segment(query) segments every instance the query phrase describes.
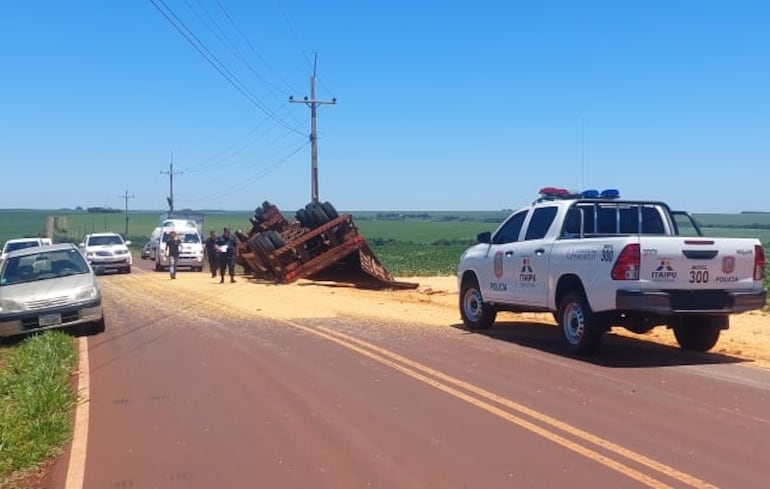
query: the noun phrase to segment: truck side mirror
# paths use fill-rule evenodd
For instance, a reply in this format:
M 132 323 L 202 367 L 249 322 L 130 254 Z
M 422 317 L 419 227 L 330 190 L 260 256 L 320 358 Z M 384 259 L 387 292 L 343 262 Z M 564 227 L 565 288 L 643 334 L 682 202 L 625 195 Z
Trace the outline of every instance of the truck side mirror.
M 491 232 L 484 232 L 477 234 L 476 240 L 477 238 L 478 243 L 482 243 L 487 244 L 491 243 Z

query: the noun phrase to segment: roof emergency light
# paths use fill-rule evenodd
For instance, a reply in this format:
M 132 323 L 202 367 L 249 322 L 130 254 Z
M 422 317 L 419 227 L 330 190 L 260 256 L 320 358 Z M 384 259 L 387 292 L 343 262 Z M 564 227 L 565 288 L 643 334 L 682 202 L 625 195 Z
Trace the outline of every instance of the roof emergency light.
M 600 194 L 598 190 L 594 189 L 588 189 L 581 192 L 581 198 L 588 199 L 595 199 L 599 198 Z
M 618 189 L 606 189 L 601 192 L 600 197 L 604 199 L 616 199 L 620 198 L 620 193 Z

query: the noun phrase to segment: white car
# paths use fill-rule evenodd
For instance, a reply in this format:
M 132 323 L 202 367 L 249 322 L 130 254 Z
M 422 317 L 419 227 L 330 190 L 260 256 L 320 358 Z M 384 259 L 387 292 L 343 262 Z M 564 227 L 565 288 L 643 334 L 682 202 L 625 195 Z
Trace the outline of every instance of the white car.
M 128 247 L 132 241 L 124 241 L 120 234 L 107 232 L 109 233 L 95 233 L 85 235 L 83 240 L 80 244 L 80 248 L 88 261 L 94 268 L 101 271 L 114 270 L 124 273 L 130 273 L 132 264 L 132 255 Z
M 45 245 L 50 245 L 51 243 L 50 239 L 45 239 L 45 241 L 40 238 L 20 238 L 16 239 L 11 239 L 5 242 L 5 243 L 0 254 L 0 261 L 2 261 L 8 253 L 17 250 L 32 247 L 37 247 Z
M 161 234 L 151 247 L 151 255 L 154 250 L 155 258 L 155 271 L 167 270 L 170 264 L 169 259 L 165 254 L 166 244 L 172 231 L 176 232 L 181 242 L 179 260 L 176 267 L 188 267 L 195 271 L 202 271 L 203 265 L 204 247 L 200 236 L 196 229 L 192 228 L 188 228 L 182 231 L 174 228 L 163 228 Z

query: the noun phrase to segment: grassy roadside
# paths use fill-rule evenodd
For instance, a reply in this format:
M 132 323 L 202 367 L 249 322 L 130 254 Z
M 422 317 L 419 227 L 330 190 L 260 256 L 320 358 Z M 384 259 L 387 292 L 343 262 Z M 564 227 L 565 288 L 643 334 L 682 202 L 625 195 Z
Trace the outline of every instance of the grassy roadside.
M 51 332 L 31 337 L 15 345 L 0 347 L 0 487 L 16 487 L 15 481 L 21 480 L 38 466 L 61 452 L 61 446 L 71 437 L 72 425 L 72 409 L 77 398 L 71 387 L 70 379 L 76 364 L 76 342 L 72 337 L 60 332 Z

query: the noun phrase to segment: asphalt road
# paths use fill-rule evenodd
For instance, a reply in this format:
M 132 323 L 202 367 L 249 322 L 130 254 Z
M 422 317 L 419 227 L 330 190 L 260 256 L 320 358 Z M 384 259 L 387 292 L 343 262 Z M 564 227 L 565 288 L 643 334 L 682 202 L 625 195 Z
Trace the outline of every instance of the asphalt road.
M 682 488 L 766 488 L 770 479 L 770 373 L 719 355 L 696 354 L 619 337 L 607 337 L 608 346 L 592 359 L 571 358 L 561 353 L 557 336 L 535 325 L 503 323 L 480 335 L 449 324 L 440 328 L 395 322 L 373 322 L 363 319 L 306 319 L 290 321 L 231 316 L 225 308 L 195 307 L 195 301 L 178 297 L 173 288 L 144 297 L 134 291 L 142 272 L 103 277 L 108 331 L 88 338 L 90 365 L 90 413 L 84 482 L 86 488 L 140 489 L 145 488 L 583 488 L 667 487 Z M 68 455 L 55 462 L 47 487 L 64 488 Z

